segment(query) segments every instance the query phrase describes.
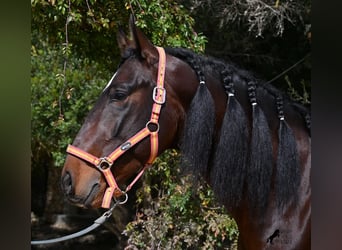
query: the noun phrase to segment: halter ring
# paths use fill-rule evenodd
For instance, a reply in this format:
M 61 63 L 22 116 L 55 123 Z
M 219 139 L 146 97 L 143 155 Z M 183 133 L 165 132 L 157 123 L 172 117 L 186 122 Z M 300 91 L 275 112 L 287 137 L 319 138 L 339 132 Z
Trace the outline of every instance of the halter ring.
M 159 123 L 157 123 L 152 121 L 148 121 L 146 125 L 146 127 L 149 131 L 151 133 L 158 133 L 159 131 Z M 156 128 L 154 129 L 151 128 L 151 126 L 156 126 Z
M 100 158 L 100 162 L 99 163 L 96 167 L 101 171 L 103 171 L 111 167 L 112 165 L 113 164 L 106 159 L 108 158 L 102 157 L 104 158 Z
M 115 201 L 117 203 L 121 205 L 126 203 L 128 200 L 128 195 L 125 191 L 122 196 L 119 197 L 125 196 L 124 200 L 122 201 L 120 201 L 117 197 L 113 197 L 113 198 Z

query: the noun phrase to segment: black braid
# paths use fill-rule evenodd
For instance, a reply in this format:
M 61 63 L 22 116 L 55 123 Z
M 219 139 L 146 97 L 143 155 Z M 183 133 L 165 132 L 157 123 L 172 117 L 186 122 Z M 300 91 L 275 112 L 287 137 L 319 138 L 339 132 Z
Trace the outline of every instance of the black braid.
M 308 129 L 311 130 L 311 116 L 308 112 L 306 115 L 305 113 L 305 121 Z
M 246 171 L 245 171 L 248 147 L 248 141 L 247 118 L 241 105 L 234 95 L 235 91 L 232 79 L 232 73 L 225 67 L 221 72 L 221 76 L 225 90 L 228 96 L 226 109 L 221 128 L 220 138 L 215 155 L 214 163 L 210 176 L 214 191 L 220 201 L 227 206 L 233 207 L 238 205 L 242 198 L 243 191 L 246 175 Z M 230 188 L 227 188 L 227 183 L 230 183 Z
M 250 81 L 248 84 L 248 94 L 250 102 L 252 105 L 252 132 L 250 146 L 250 151 L 248 169 L 247 167 L 248 198 L 254 206 L 257 212 L 261 212 L 266 208 L 269 196 L 271 185 L 269 181 L 271 179 L 273 166 L 272 153 L 272 144 L 270 130 L 264 113 L 261 108 L 257 103 L 257 98 L 256 94 L 257 88 L 255 81 Z
M 172 55 L 177 57 L 185 62 L 189 64 L 189 65 L 195 72 L 199 80 L 199 82 L 205 82 L 205 76 L 199 65 L 201 65 L 199 61 L 199 58 L 193 52 L 187 49 L 183 48 L 178 48 L 175 50 L 172 48 L 165 48 L 165 51 L 168 53 L 172 54 Z
M 222 78 L 223 82 L 223 85 L 225 89 L 226 94 L 229 95 L 229 93 L 233 94 L 233 95 L 235 94 L 234 83 L 233 83 L 231 74 L 226 67 L 221 73 Z
M 200 83 L 203 82 L 205 82 L 205 76 L 198 64 L 194 58 L 189 58 L 186 62 L 192 67 L 196 74 L 198 78 Z
M 283 100 L 282 95 L 281 97 L 280 95 L 276 97 L 276 103 L 278 114 L 278 118 L 281 120 L 285 119 L 284 118 L 283 102 Z
M 300 167 L 297 149 L 296 141 L 292 130 L 285 120 L 283 106 L 283 97 L 280 95 L 276 97 L 276 103 L 278 114 L 279 121 L 278 138 L 279 139 L 278 146 L 277 167 L 275 187 L 277 195 L 277 204 L 280 208 L 287 203 L 292 200 L 296 201 L 298 197 L 296 196 L 300 183 L 300 174 L 299 169 Z
M 208 174 L 208 167 L 213 138 L 215 121 L 215 107 L 213 98 L 205 83 L 205 76 L 199 65 L 199 63 L 194 57 L 185 57 L 184 61 L 188 63 L 195 72 L 199 80 L 199 85 L 193 98 L 187 113 L 185 124 L 183 139 L 181 146 L 182 155 L 181 164 L 188 172 L 197 173 L 196 178 L 201 176 L 206 178 Z
M 256 83 L 254 81 L 250 81 L 249 83 L 248 81 L 248 94 L 250 102 L 253 106 L 257 103 L 256 96 Z

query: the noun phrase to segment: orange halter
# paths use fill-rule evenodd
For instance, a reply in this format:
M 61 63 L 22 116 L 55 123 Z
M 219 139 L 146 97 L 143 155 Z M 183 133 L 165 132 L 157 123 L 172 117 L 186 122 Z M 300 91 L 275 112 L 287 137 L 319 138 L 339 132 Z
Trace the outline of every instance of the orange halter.
M 164 49 L 160 47 L 156 47 L 159 54 L 159 62 L 158 71 L 157 86 L 154 88 L 152 97 L 154 101 L 150 120 L 147 122 L 145 127 L 118 147 L 108 156 L 99 158 L 88 153 L 74 146 L 69 145 L 66 152 L 88 162 L 95 166 L 104 176 L 108 185 L 103 198 L 102 207 L 105 208 L 109 208 L 111 203 L 112 197 L 117 197 L 125 195 L 127 200 L 127 193 L 143 174 L 146 168 L 152 164 L 158 154 L 158 147 L 159 117 L 162 105 L 165 103 L 166 95 L 166 91 L 164 87 L 164 81 L 166 62 L 166 57 Z M 127 187 L 124 192 L 120 189 L 111 171 L 111 168 L 116 160 L 129 149 L 141 141 L 148 136 L 150 136 L 151 151 L 150 156 L 147 162 L 139 173 L 131 183 Z

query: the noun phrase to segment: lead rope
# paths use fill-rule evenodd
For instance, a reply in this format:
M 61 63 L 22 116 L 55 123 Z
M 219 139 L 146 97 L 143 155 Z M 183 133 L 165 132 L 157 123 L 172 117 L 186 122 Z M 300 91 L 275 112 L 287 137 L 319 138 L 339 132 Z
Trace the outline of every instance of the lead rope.
M 120 205 L 126 203 L 127 201 L 127 197 L 125 200 L 121 202 L 122 201 L 116 200 L 116 201 L 110 209 L 103 213 L 100 217 L 96 219 L 92 225 L 80 231 L 61 237 L 53 239 L 45 240 L 35 240 L 31 241 L 31 245 L 37 245 L 50 244 L 64 241 L 76 238 L 84 235 L 92 231 L 104 223 L 109 218 L 110 218 L 115 207 L 120 204 Z

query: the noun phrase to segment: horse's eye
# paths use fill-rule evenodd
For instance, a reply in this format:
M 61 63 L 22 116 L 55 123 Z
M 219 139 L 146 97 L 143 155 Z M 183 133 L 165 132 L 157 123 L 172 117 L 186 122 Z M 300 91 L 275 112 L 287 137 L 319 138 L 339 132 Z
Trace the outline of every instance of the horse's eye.
M 126 99 L 127 95 L 127 93 L 121 91 L 117 91 L 111 95 L 110 96 L 110 100 L 115 102 L 116 101 L 124 101 L 122 100 Z

